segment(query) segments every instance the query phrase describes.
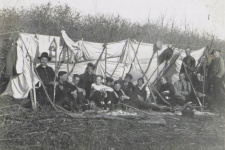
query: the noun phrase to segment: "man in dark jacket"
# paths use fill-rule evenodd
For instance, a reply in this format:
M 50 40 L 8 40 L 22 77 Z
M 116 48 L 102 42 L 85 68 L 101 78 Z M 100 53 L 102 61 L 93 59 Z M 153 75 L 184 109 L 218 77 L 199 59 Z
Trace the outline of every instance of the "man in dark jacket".
M 186 49 L 186 56 L 183 60 L 181 68 L 180 73 L 184 73 L 185 74 L 185 78 L 187 82 L 188 81 L 190 82 L 188 78 L 188 75 L 192 81 L 192 77 L 194 70 L 195 72 L 195 67 L 196 63 L 195 59 L 191 56 L 190 55 L 191 51 L 188 47 L 188 49 Z M 187 71 L 187 72 L 186 74 L 185 67 Z
M 74 99 L 71 93 L 72 93 L 74 89 L 72 84 L 70 84 L 67 80 L 67 72 L 63 71 L 61 71 L 58 73 L 58 77 L 57 82 L 58 83 L 56 87 L 56 104 L 64 108 L 69 111 L 73 110 L 73 99 Z
M 225 93 L 224 95 L 225 87 L 224 77 L 225 73 L 224 61 L 220 56 L 220 50 L 215 50 L 214 49 L 213 54 L 215 58 L 212 61 L 209 67 L 209 75 L 210 85 L 212 88 L 212 93 L 215 99 L 215 104 L 218 106 L 224 106 L 225 100 Z
M 36 69 L 38 77 L 39 76 L 47 90 L 48 94 L 49 94 L 50 98 L 53 98 L 53 93 L 54 83 L 55 73 L 52 68 L 47 65 L 48 61 L 52 60 L 51 59 L 48 55 L 48 53 L 47 52 L 43 52 L 40 57 L 37 58 L 40 60 L 40 64 Z M 43 86 L 41 86 L 41 87 L 37 89 L 37 97 L 38 99 L 40 104 L 44 104 L 48 101 L 46 101 L 47 96 L 44 91 Z
M 170 83 L 168 81 L 168 77 L 166 76 L 162 76 L 161 79 L 162 84 L 160 88 L 159 89 L 159 93 L 162 97 L 161 99 L 160 95 L 157 100 L 159 104 L 167 104 L 165 103 L 167 102 L 171 104 L 172 106 L 175 105 L 174 97 L 175 95 L 175 91 L 174 86 Z M 166 102 L 165 101 L 163 100 L 166 100 Z
M 80 77 L 79 87 L 83 88 L 86 92 L 86 98 L 89 98 L 91 90 L 91 84 L 94 83 L 96 76 L 94 73 L 95 65 L 91 63 L 88 63 L 84 74 L 81 74 Z
M 136 99 L 143 101 L 147 101 L 150 95 L 150 90 L 147 85 L 144 85 L 144 80 L 143 78 L 139 78 L 137 81 L 137 85 L 135 87 L 135 95 Z
M 124 79 L 121 84 L 122 85 L 122 89 L 127 96 L 132 97 L 133 97 L 134 93 L 133 92 L 135 91 L 135 87 L 131 81 L 133 77 L 132 76 L 131 74 L 127 73 Z

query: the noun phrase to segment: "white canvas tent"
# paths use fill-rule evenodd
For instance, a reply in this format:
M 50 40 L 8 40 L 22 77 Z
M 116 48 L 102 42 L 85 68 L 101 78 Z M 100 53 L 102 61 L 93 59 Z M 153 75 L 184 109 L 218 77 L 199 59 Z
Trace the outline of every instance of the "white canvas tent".
M 132 81 L 134 82 L 146 72 L 145 81 L 149 80 L 151 84 L 156 80 L 158 75 L 165 73 L 164 71 L 168 69 L 166 74 L 171 78 L 172 82 L 178 80 L 178 73 L 179 73 L 182 61 L 186 54 L 182 49 L 175 48 L 172 57 L 169 63 L 164 62 L 158 66 L 158 71 L 156 71 L 158 59 L 156 53 L 153 53 L 153 44 L 145 43 L 139 43 L 133 40 L 128 39 L 122 41 L 104 44 L 105 43 L 99 43 L 89 42 L 81 40 L 76 42 L 72 41 L 67 35 L 65 31 L 62 31 L 62 37 L 65 43 L 64 45 L 67 45 L 68 49 L 64 47 L 60 49 L 59 43 L 60 39 L 59 37 L 41 36 L 37 36 L 30 34 L 20 34 L 23 39 L 23 35 L 30 38 L 22 40 L 24 41 L 22 48 L 17 46 L 17 52 L 22 54 L 19 59 L 23 59 L 24 64 L 23 67 L 22 74 L 11 79 L 7 88 L 3 95 L 10 95 L 16 98 L 25 98 L 28 94 L 29 90 L 32 88 L 30 79 L 31 78 L 27 76 L 33 75 L 36 83 L 38 83 L 38 79 L 37 79 L 35 74 L 29 71 L 30 64 L 26 57 L 27 53 L 25 47 L 26 46 L 34 62 L 36 58 L 33 54 L 37 54 L 37 50 L 39 55 L 43 52 L 49 52 L 48 47 L 51 45 L 52 39 L 56 38 L 57 48 L 57 62 L 64 56 L 60 55 L 61 51 L 69 51 L 73 53 L 76 63 L 73 69 L 73 64 L 67 63 L 61 63 L 59 66 L 58 71 L 72 71 L 71 75 L 74 74 L 80 74 L 84 73 L 87 64 L 91 61 L 94 65 L 98 61 L 95 74 L 104 76 L 111 76 L 116 80 L 120 77 L 124 77 L 127 72 L 130 72 L 134 77 Z M 196 62 L 198 61 L 203 54 L 205 48 L 200 49 L 192 51 L 191 55 L 195 58 Z M 169 45 L 163 45 L 162 49 L 157 52 L 159 56 Z M 55 70 L 55 63 L 50 61 L 49 65 Z M 153 57 L 152 61 L 148 70 L 146 70 L 149 63 L 150 57 Z M 31 41 L 35 41 L 37 43 L 33 45 Z M 19 37 L 18 42 L 22 41 Z

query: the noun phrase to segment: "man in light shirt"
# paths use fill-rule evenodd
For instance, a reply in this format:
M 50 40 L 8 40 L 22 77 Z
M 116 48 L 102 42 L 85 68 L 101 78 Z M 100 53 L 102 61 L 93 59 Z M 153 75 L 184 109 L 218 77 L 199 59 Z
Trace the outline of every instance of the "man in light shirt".
M 106 109 L 106 103 L 105 103 L 108 95 L 107 92 L 113 92 L 113 89 L 110 87 L 108 87 L 102 84 L 103 77 L 99 75 L 96 76 L 96 82 L 91 85 L 91 89 L 90 98 L 89 98 L 91 102 L 91 106 L 95 107 L 93 108 L 99 107 L 97 108 L 102 108 Z

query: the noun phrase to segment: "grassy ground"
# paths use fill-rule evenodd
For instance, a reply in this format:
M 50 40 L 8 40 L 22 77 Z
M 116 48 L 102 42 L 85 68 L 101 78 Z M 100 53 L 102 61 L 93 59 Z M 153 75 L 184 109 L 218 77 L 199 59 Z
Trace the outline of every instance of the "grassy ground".
M 225 149 L 224 140 L 224 132 L 225 126 L 224 119 L 221 115 L 215 116 L 197 116 L 193 118 L 182 117 L 166 113 L 151 112 L 153 115 L 145 115 L 141 114 L 136 119 L 132 118 L 105 119 L 103 118 L 74 118 L 64 114 L 55 111 L 49 108 L 44 108 L 45 111 L 41 110 L 35 112 L 24 109 L 21 105 L 25 100 L 13 100 L 12 98 L 3 96 L 5 97 L 0 97 L 1 101 L 0 107 L 0 149 L 3 150 L 9 149 L 26 150 L 30 149 L 35 150 L 50 149 L 48 150 L 57 149 L 55 150 L 62 149 L 70 150 L 74 149 L 83 150 L 127 150 L 147 150 L 182 150 L 220 150 Z M 166 124 L 164 125 L 143 124 L 137 121 L 148 118 L 150 119 L 153 117 L 160 117 L 166 119 Z

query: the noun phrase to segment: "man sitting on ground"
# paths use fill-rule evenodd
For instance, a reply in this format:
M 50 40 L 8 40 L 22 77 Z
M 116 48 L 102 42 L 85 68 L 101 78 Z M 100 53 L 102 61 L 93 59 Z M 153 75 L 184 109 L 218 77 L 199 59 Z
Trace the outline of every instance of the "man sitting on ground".
M 91 107 L 95 108 L 99 109 L 97 108 L 102 108 L 106 109 L 105 99 L 107 99 L 107 92 L 113 92 L 113 89 L 110 87 L 108 87 L 102 84 L 102 81 L 103 77 L 99 75 L 97 76 L 96 77 L 96 82 L 91 85 L 91 89 L 90 100 L 91 102 L 92 100 Z
M 109 77 L 106 77 L 106 86 L 113 88 L 114 86 L 113 82 L 114 82 L 113 78 Z
M 58 85 L 56 87 L 56 97 L 55 95 L 56 104 L 64 108 L 69 111 L 73 110 L 72 103 L 73 105 L 73 98 L 71 94 L 72 90 L 73 92 L 73 88 L 72 84 L 70 84 L 67 80 L 67 72 L 63 71 L 61 71 L 58 73 L 58 77 L 57 81 Z
M 127 73 L 123 81 L 122 82 L 122 89 L 125 93 L 127 96 L 132 97 L 134 93 L 135 89 L 135 87 L 131 81 L 133 77 L 132 76 L 131 74 Z
M 174 83 L 175 91 L 175 103 L 178 104 L 183 105 L 188 102 L 189 99 L 190 101 L 191 87 L 191 86 L 189 82 L 185 80 L 185 75 L 184 73 L 180 73 L 179 76 L 179 80 Z
M 85 97 L 86 93 L 86 91 L 78 86 L 80 80 L 80 76 L 76 74 L 74 74 L 73 77 L 73 85 L 74 85 L 71 93 L 74 99 L 73 102 L 73 108 L 77 110 L 78 112 L 80 108 L 81 109 L 83 110 L 83 111 L 88 109 L 88 101 Z
M 135 95 L 137 99 L 143 101 L 147 101 L 150 95 L 150 91 L 148 87 L 149 86 L 144 85 L 144 80 L 143 78 L 139 78 L 137 81 L 137 85 L 135 87 Z
M 91 86 L 93 82 L 94 83 L 96 76 L 94 73 L 95 65 L 91 63 L 88 63 L 86 69 L 85 68 L 85 73 L 80 75 L 80 78 L 79 87 L 83 88 L 86 92 L 86 98 L 89 98 L 91 90 Z
M 174 105 L 174 101 L 175 91 L 174 86 L 169 82 L 168 81 L 168 77 L 166 76 L 162 76 L 161 78 L 161 82 L 162 84 L 159 89 L 159 92 L 160 96 L 158 96 L 157 101 L 158 104 L 165 104 L 163 105 L 167 104 L 167 101 L 170 105 Z
M 113 91 L 114 90 L 113 92 L 109 92 L 107 99 L 107 104 L 109 105 L 108 107 L 113 110 L 114 109 L 120 108 L 119 107 L 119 102 L 125 100 L 125 99 L 129 99 L 129 97 L 125 95 L 125 94 L 121 88 L 121 82 L 117 80 L 117 81 L 114 82 L 114 87 Z

